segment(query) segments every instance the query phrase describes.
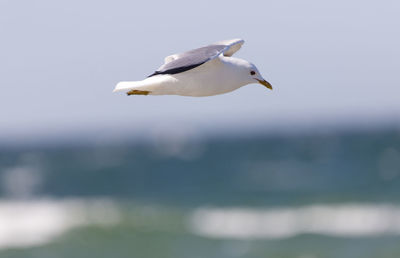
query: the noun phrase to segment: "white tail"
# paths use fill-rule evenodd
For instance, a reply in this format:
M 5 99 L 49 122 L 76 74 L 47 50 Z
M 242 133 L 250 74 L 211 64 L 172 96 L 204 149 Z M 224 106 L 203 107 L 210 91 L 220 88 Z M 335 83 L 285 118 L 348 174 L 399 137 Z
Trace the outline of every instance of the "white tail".
M 168 77 L 166 76 L 153 76 L 145 79 L 141 81 L 127 81 L 119 82 L 116 86 L 113 92 L 128 91 L 135 89 L 138 90 L 150 91 L 152 92 L 157 89 L 160 85 L 164 84 L 168 79 Z
M 125 81 L 123 82 L 119 82 L 114 89 L 113 92 L 117 92 L 126 91 L 133 89 L 137 87 L 143 86 L 143 85 L 142 81 Z

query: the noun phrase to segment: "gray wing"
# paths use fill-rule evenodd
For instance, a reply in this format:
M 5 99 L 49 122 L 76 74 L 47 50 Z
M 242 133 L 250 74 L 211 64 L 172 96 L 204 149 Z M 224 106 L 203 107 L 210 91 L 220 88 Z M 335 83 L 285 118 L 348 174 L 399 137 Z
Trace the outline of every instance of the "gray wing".
M 149 76 L 149 77 L 160 74 L 175 74 L 187 71 L 203 64 L 217 57 L 222 53 L 227 56 L 231 56 L 235 52 L 240 49 L 241 45 L 245 42 L 242 40 L 238 39 L 236 40 L 229 40 L 223 41 L 207 46 L 203 47 L 179 54 L 172 55 L 165 58 L 165 62 L 159 69 Z

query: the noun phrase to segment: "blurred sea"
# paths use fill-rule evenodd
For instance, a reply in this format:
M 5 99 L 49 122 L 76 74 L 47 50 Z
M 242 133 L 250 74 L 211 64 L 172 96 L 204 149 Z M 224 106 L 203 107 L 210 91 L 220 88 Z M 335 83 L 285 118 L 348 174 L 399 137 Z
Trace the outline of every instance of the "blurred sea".
M 118 144 L 88 144 L 68 143 L 55 145 L 6 147 L 0 148 L 0 258 L 55 257 L 95 258 L 108 257 L 209 257 L 272 257 L 299 258 L 336 257 L 391 258 L 400 257 L 400 130 L 357 131 L 357 130 L 336 133 L 313 133 L 293 135 L 213 138 L 193 139 L 166 136 L 147 141 Z

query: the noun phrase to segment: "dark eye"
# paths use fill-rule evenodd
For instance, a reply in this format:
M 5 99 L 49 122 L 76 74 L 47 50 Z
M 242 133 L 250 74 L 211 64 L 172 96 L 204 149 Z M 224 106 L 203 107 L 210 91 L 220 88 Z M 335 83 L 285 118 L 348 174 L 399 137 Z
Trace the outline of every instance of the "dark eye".
M 251 71 L 250 73 L 251 75 L 255 75 L 256 74 L 255 71 Z

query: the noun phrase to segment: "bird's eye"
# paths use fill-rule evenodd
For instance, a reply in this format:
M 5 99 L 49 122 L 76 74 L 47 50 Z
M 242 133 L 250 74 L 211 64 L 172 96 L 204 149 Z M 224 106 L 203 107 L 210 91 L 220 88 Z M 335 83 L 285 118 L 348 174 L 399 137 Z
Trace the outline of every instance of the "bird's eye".
M 256 74 L 255 71 L 251 71 L 250 73 L 251 75 L 255 75 Z

